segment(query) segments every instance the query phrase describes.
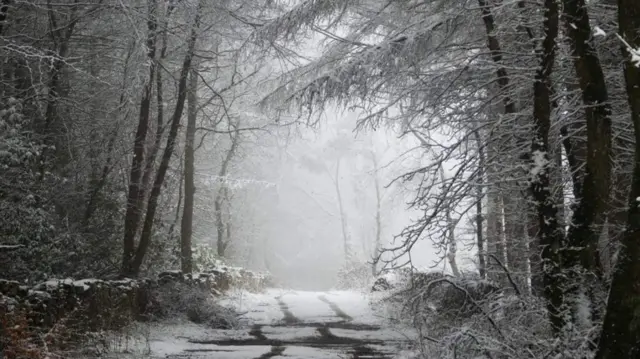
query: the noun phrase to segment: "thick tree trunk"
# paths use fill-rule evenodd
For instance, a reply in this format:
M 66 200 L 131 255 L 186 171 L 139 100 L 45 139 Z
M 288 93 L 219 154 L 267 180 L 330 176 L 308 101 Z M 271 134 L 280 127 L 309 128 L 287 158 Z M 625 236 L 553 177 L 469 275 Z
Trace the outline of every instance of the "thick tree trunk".
M 584 0 L 564 0 L 564 17 L 567 32 L 571 41 L 574 58 L 574 64 L 584 102 L 587 127 L 587 158 L 584 179 L 578 205 L 576 209 L 573 222 L 568 235 L 569 244 L 575 247 L 582 248 L 578 259 L 568 255 L 570 263 L 580 264 L 587 270 L 596 270 L 597 246 L 597 235 L 592 226 L 604 218 L 604 212 L 608 209 L 611 175 L 611 130 L 610 107 L 608 101 L 608 95 L 603 72 L 596 52 L 590 42 L 592 32 L 587 11 Z
M 592 31 L 585 0 L 563 0 L 563 14 L 566 31 L 570 40 L 575 68 L 583 100 L 587 132 L 587 155 L 583 183 L 567 236 L 562 265 L 569 270 L 566 282 L 566 296 L 571 301 L 570 305 L 575 321 L 579 310 L 577 301 L 581 291 L 588 296 L 592 296 L 597 281 L 601 274 L 598 249 L 599 230 L 595 227 L 604 223 L 609 204 L 611 177 L 611 155 L 612 145 L 610 108 L 604 74 L 596 51 L 591 43 Z
M 187 82 L 195 49 L 195 47 L 200 20 L 200 12 L 203 0 L 200 0 L 191 31 L 184 60 L 180 71 L 178 89 L 178 95 L 175 108 L 171 120 L 169 133 L 166 146 L 157 172 L 149 198 L 147 206 L 147 210 L 138 247 L 136 251 L 128 274 L 136 276 L 139 272 L 148 248 L 150 244 L 155 216 L 160 195 L 165 178 L 174 149 L 186 98 L 187 90 Z
M 635 137 L 635 154 L 634 167 L 629 200 L 628 220 L 627 227 L 622 240 L 622 245 L 614 271 L 599 347 L 595 359 L 640 358 L 640 287 L 640 200 L 640 133 L 640 73 L 639 64 L 633 62 L 626 43 L 623 48 L 624 60 L 624 73 L 628 98 Z M 640 4 L 635 0 L 618 0 L 620 36 L 631 46 L 635 49 L 640 48 Z
M 510 80 L 506 69 L 503 63 L 503 55 L 500 43 L 495 33 L 495 20 L 491 10 L 491 5 L 485 0 L 478 0 L 487 36 L 487 47 L 489 48 L 491 57 L 494 63 L 498 66 L 496 70 L 498 89 L 501 94 L 505 114 L 514 114 L 517 112 L 515 103 L 509 94 Z
M 192 69 L 190 75 L 190 81 L 188 97 L 188 116 L 186 132 L 184 168 L 184 206 L 181 227 L 181 239 L 180 243 L 181 253 L 181 268 L 183 273 L 187 274 L 191 273 L 193 269 L 192 250 L 193 217 L 194 207 L 195 181 L 195 150 L 194 146 L 195 140 L 197 109 L 197 74 L 195 69 Z
M 531 147 L 532 153 L 531 182 L 531 191 L 536 204 L 543 269 L 544 295 L 547 302 L 547 308 L 552 328 L 555 333 L 559 333 L 565 325 L 562 313 L 563 299 L 561 284 L 561 273 L 562 265 L 559 251 L 563 241 L 563 235 L 558 220 L 558 215 L 555 200 L 551 193 L 549 142 L 549 133 L 551 125 L 551 97 L 552 89 L 551 76 L 555 61 L 555 53 L 556 41 L 559 30 L 559 14 L 558 5 L 555 0 L 545 0 L 544 29 L 544 36 L 541 53 L 539 51 L 540 64 L 536 74 L 534 85 L 534 126 L 535 132 Z

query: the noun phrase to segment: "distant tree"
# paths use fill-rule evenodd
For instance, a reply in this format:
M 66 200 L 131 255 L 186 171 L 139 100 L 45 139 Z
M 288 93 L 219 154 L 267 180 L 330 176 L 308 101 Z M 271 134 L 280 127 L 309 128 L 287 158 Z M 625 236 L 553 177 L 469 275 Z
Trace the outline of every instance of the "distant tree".
M 192 68 L 189 75 L 189 92 L 187 96 L 188 106 L 188 120 L 186 129 L 184 169 L 184 204 L 181 225 L 181 237 L 180 241 L 181 245 L 181 268 L 183 273 L 188 274 L 192 272 L 193 268 L 192 246 L 194 199 L 196 189 L 195 186 L 195 138 L 196 128 L 198 99 L 197 95 L 198 79 L 197 69 Z

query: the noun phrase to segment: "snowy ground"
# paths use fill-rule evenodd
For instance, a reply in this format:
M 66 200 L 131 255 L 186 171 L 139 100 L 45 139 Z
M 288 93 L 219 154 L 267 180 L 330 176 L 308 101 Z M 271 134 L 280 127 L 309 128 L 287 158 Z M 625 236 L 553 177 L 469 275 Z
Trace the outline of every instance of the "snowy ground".
M 145 347 L 152 358 L 182 358 L 205 359 L 245 358 L 252 359 L 287 358 L 397 358 L 402 348 L 412 341 L 412 333 L 407 330 L 400 331 L 383 325 L 383 320 L 372 313 L 367 296 L 356 292 L 341 291 L 319 292 L 291 291 L 271 289 L 259 294 L 240 292 L 234 293 L 224 300 L 224 305 L 235 307 L 242 316 L 243 325 L 241 329 L 231 330 L 216 330 L 190 323 L 155 325 L 149 329 Z

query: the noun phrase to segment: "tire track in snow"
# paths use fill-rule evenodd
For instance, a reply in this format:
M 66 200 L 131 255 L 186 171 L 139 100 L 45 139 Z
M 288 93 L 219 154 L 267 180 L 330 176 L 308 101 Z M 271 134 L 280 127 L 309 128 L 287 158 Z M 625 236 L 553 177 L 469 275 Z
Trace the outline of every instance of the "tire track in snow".
M 269 339 L 264 335 L 264 333 L 262 331 L 262 325 L 258 324 L 254 324 L 248 334 L 254 337 L 258 340 L 262 340 L 265 341 Z
M 257 359 L 269 359 L 283 354 L 286 348 L 285 346 L 272 346 L 270 351 L 256 358 Z
M 277 301 L 279 306 L 281 311 L 282 311 L 284 316 L 283 321 L 288 325 L 296 324 L 301 322 L 301 320 L 294 315 L 293 314 L 290 310 L 287 304 L 283 301 L 282 301 L 281 297 L 277 297 L 275 298 Z
M 350 316 L 345 312 L 335 303 L 329 300 L 326 296 L 322 295 L 318 295 L 318 299 L 328 304 L 332 310 L 336 313 L 336 315 L 340 317 L 346 321 L 353 321 L 353 318 Z

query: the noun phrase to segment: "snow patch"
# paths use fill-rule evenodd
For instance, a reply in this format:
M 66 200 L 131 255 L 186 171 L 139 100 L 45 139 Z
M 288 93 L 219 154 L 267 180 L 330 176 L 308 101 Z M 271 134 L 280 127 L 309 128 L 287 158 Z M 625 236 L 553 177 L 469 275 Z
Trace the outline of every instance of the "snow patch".
M 219 300 L 219 304 L 226 307 L 232 308 L 242 316 L 239 318 L 252 324 L 267 325 L 275 324 L 283 318 L 283 314 L 279 307 L 276 297 L 282 294 L 282 291 L 274 289 L 269 289 L 262 293 L 252 293 L 242 290 L 231 290 L 224 297 Z
M 291 341 L 298 339 L 304 338 L 319 337 L 319 332 L 318 334 L 317 328 L 311 327 L 272 327 L 266 326 L 262 328 L 262 332 L 267 338 L 272 340 Z
M 537 150 L 532 152 L 532 157 L 533 165 L 530 171 L 530 177 L 534 180 L 543 172 L 548 163 L 546 156 L 546 152 L 544 151 Z
M 625 40 L 620 35 L 616 34 L 616 35 L 619 39 L 625 46 L 629 52 L 631 57 L 630 61 L 634 66 L 639 67 L 640 67 L 640 48 L 637 48 L 637 49 L 632 46 Z
M 381 323 L 381 318 L 374 313 L 370 305 L 370 299 L 368 294 L 359 293 L 354 291 L 331 291 L 326 294 L 327 299 L 334 303 L 347 314 L 352 317 L 354 323 L 375 325 Z
M 289 291 L 281 294 L 278 298 L 288 306 L 293 315 L 305 322 L 318 322 L 339 321 L 340 319 L 327 303 L 324 302 L 319 299 L 320 292 L 298 291 Z
M 91 285 L 93 285 L 97 283 L 103 283 L 103 281 L 102 280 L 94 279 L 81 279 L 83 280 L 78 280 L 74 282 L 73 283 L 74 287 L 82 287 L 84 291 L 90 289 Z

